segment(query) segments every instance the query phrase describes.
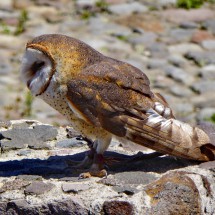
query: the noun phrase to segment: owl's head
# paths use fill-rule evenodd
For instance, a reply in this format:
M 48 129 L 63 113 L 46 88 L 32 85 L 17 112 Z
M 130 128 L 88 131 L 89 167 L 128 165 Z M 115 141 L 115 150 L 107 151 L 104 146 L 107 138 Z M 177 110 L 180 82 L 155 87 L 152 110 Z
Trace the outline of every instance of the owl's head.
M 69 37 L 64 35 L 54 34 L 47 34 L 36 37 L 31 41 L 27 43 L 26 48 L 22 62 L 21 73 L 22 78 L 28 87 L 31 91 L 33 95 L 41 95 L 47 88 L 52 79 L 53 75 L 57 72 L 60 77 L 63 77 L 64 82 L 68 81 L 74 75 L 78 73 L 87 65 L 94 64 L 95 62 L 100 60 L 103 56 L 98 52 L 86 44 L 74 38 Z
M 22 60 L 21 71 L 21 77 L 22 79 L 26 84 L 32 93 L 32 94 L 36 96 L 42 94 L 46 89 L 48 87 L 52 77 L 55 71 L 55 62 L 49 50 L 47 47 L 46 42 L 45 44 L 41 37 L 39 41 L 35 40 L 35 39 L 28 43 L 27 43 L 25 52 Z

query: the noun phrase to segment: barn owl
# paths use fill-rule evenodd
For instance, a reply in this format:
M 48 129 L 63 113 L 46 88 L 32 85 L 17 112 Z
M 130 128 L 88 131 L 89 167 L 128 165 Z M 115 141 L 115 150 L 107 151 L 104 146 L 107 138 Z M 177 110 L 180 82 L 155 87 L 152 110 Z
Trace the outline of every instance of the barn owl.
M 82 163 L 92 163 L 89 173 L 82 174 L 83 178 L 90 175 L 97 176 L 101 176 L 105 175 L 103 153 L 108 147 L 113 137 L 119 138 L 123 141 L 128 140 L 136 144 L 148 147 L 159 152 L 183 158 L 203 161 L 214 160 L 215 147 L 212 145 L 209 137 L 204 131 L 197 127 L 193 127 L 174 118 L 172 111 L 163 97 L 159 93 L 155 93 L 151 90 L 149 80 L 143 72 L 135 67 L 129 64 L 103 55 L 88 45 L 74 38 L 57 34 L 49 34 L 39 36 L 27 43 L 22 63 L 21 73 L 24 80 L 33 95 L 42 99 L 47 103 L 65 116 L 71 122 L 72 126 L 84 136 L 94 141 L 90 151 Z

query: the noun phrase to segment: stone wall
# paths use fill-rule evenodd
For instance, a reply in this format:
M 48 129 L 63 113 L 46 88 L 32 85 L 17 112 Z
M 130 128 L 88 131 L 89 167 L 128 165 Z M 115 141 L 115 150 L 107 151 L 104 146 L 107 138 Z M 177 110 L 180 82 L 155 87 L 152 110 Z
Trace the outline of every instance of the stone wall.
M 107 178 L 100 178 L 78 179 L 78 175 L 82 172 L 72 167 L 75 161 L 83 159 L 86 150 L 88 150 L 87 145 L 84 141 L 79 140 L 76 133 L 70 128 L 55 127 L 35 121 L 23 120 L 2 122 L 0 132 L 1 146 L 0 169 L 0 214 L 20 214 L 24 215 L 35 214 L 73 214 L 77 215 L 92 214 L 120 215 L 129 214 L 151 214 L 155 215 L 160 214 L 215 214 L 215 162 L 210 162 L 199 164 L 193 161 L 189 161 L 167 156 L 156 157 L 152 152 L 146 149 L 144 153 L 130 152 L 124 149 L 121 144 L 114 140 L 105 156 L 109 158 L 113 157 L 119 161 L 108 165 L 108 174 Z

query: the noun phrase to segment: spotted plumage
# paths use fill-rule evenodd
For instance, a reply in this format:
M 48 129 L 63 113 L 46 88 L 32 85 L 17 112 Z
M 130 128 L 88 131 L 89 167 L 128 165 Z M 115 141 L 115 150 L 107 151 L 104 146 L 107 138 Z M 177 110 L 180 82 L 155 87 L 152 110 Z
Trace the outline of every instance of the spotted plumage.
M 95 50 L 86 44 L 76 39 L 61 35 L 51 34 L 37 37 L 27 44 L 22 64 L 22 76 L 28 87 L 34 95 L 41 98 L 69 119 L 74 127 L 84 135 L 94 141 L 93 147 L 97 154 L 103 154 L 108 147 L 113 136 L 128 140 L 140 145 L 146 146 L 163 153 L 185 158 L 205 161 L 214 159 L 214 146 L 210 144 L 210 140 L 207 134 L 201 129 L 192 127 L 175 119 L 169 106 L 163 97 L 159 94 L 151 91 L 149 81 L 147 77 L 143 72 L 131 65 L 105 56 Z M 95 168 L 95 160 L 99 159 L 94 159 L 93 167 Z

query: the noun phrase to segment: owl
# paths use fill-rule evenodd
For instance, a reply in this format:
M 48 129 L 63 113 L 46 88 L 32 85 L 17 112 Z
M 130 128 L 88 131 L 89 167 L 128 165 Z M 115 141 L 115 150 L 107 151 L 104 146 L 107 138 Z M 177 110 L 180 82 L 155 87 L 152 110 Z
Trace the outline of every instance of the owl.
M 155 93 L 151 90 L 149 80 L 143 72 L 135 67 L 127 63 L 105 56 L 83 42 L 74 38 L 63 35 L 55 34 L 45 34 L 37 37 L 27 43 L 25 52 L 23 56 L 21 74 L 23 79 L 33 95 L 43 100 L 66 117 L 70 121 L 72 126 L 84 136 L 92 141 L 89 151 L 81 165 L 91 164 L 89 172 L 82 174 L 83 177 L 96 176 L 103 176 L 107 173 L 104 169 L 104 159 L 103 154 L 108 147 L 113 137 L 139 145 L 144 146 L 162 153 L 188 159 L 203 161 L 214 160 L 215 147 L 212 145 L 209 137 L 204 131 L 197 127 L 193 127 L 174 118 L 172 111 L 163 97 L 159 93 Z

